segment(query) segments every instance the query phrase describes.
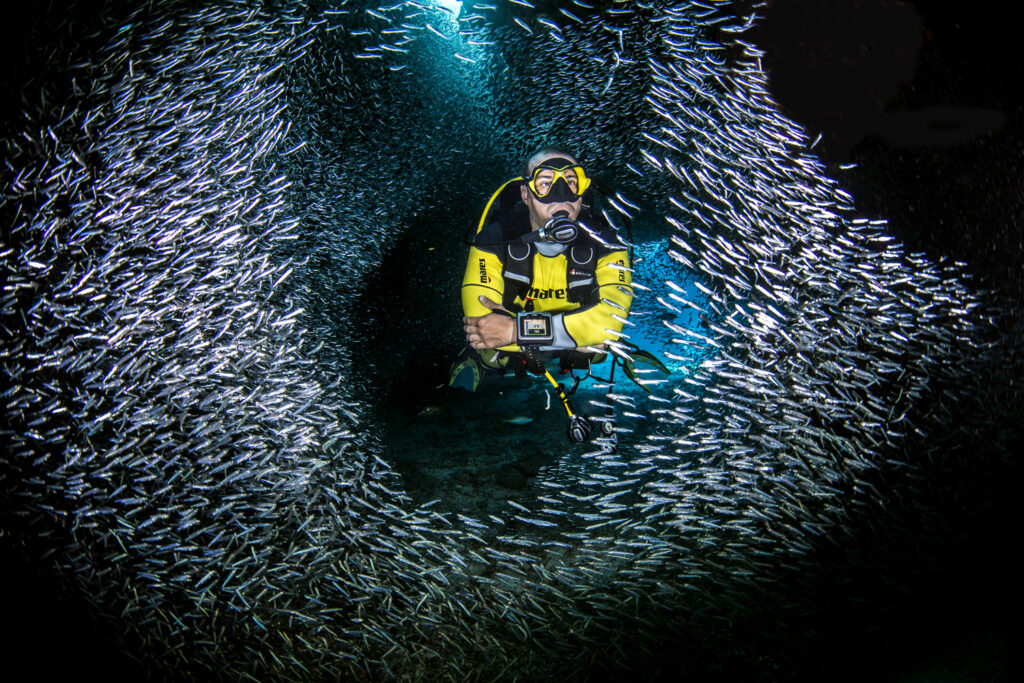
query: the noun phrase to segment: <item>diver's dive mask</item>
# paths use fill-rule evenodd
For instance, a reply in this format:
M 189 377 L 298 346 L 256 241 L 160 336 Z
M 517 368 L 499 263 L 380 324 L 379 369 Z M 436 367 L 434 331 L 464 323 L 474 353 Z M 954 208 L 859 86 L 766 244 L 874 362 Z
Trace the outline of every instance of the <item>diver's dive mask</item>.
M 589 187 L 591 181 L 581 166 L 564 158 L 556 157 L 541 162 L 535 169 L 526 183 L 533 195 L 542 203 L 548 204 L 558 202 L 571 203 L 579 200 L 584 193 Z

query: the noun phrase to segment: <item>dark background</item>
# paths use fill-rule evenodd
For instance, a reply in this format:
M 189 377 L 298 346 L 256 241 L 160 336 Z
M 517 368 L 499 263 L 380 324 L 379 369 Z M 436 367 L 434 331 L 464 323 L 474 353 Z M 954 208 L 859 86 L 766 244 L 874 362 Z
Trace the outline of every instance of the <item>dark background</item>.
M 1024 291 L 1024 111 L 1022 100 L 1021 31 L 1004 4 L 990 0 L 951 2 L 875 0 L 774 0 L 750 40 L 767 52 L 763 60 L 772 92 L 787 115 L 804 126 L 809 137 L 822 136 L 815 148 L 831 174 L 853 195 L 860 216 L 889 219 L 888 232 L 902 241 L 907 252 L 964 262 L 977 288 L 993 290 L 1019 327 Z M 898 635 L 899 644 L 879 641 L 876 648 L 863 647 L 872 637 L 862 633 L 849 661 L 820 662 L 821 670 L 858 680 L 857 671 L 885 672 L 887 681 L 1010 681 L 1021 675 L 1019 571 L 1006 562 L 1005 543 L 1019 535 L 1020 511 L 1014 502 L 1016 482 L 1006 482 L 990 492 L 989 522 L 952 556 L 935 555 L 948 584 L 904 587 L 922 600 L 914 627 Z
M 802 124 L 810 137 L 823 136 L 816 149 L 831 172 L 853 196 L 862 216 L 888 219 L 891 233 L 903 240 L 908 252 L 925 252 L 931 257 L 965 261 L 983 287 L 997 286 L 1019 303 L 1024 293 L 1024 223 L 1024 112 L 1021 95 L 1021 30 L 1004 3 L 988 0 L 953 2 L 874 0 L 776 0 L 760 13 L 765 17 L 751 37 L 767 54 L 763 61 L 772 91 L 790 117 Z M 854 169 L 842 170 L 840 164 L 857 163 Z

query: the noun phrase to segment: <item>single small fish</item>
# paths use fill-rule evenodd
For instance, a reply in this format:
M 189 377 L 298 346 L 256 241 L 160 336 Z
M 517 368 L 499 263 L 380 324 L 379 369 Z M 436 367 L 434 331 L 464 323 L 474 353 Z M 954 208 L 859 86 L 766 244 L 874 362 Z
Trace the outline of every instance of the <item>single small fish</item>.
M 444 405 L 428 405 L 423 408 L 417 413 L 417 417 L 436 417 L 444 414 L 447 410 L 448 406 Z
M 517 425 L 524 425 L 531 422 L 535 419 L 531 417 L 521 416 L 512 417 L 504 418 L 503 422 L 510 424 Z

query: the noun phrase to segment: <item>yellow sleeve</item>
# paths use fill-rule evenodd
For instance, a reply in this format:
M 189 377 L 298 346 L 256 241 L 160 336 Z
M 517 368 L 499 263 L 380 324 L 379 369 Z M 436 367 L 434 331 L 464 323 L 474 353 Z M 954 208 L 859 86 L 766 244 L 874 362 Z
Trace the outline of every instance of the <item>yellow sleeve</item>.
M 632 303 L 633 293 L 631 285 L 631 272 L 625 269 L 630 267 L 629 263 L 628 252 L 622 250 L 611 252 L 599 260 L 595 272 L 598 288 L 598 301 L 593 305 L 565 313 L 563 319 L 566 330 L 579 346 L 594 346 L 602 344 L 607 339 L 617 342 Z
M 462 285 L 462 303 L 465 316 L 476 317 L 488 315 L 491 311 L 479 302 L 479 296 L 484 295 L 496 303 L 501 304 L 503 299 L 504 281 L 502 274 L 502 265 L 498 257 L 492 253 L 472 245 Z

